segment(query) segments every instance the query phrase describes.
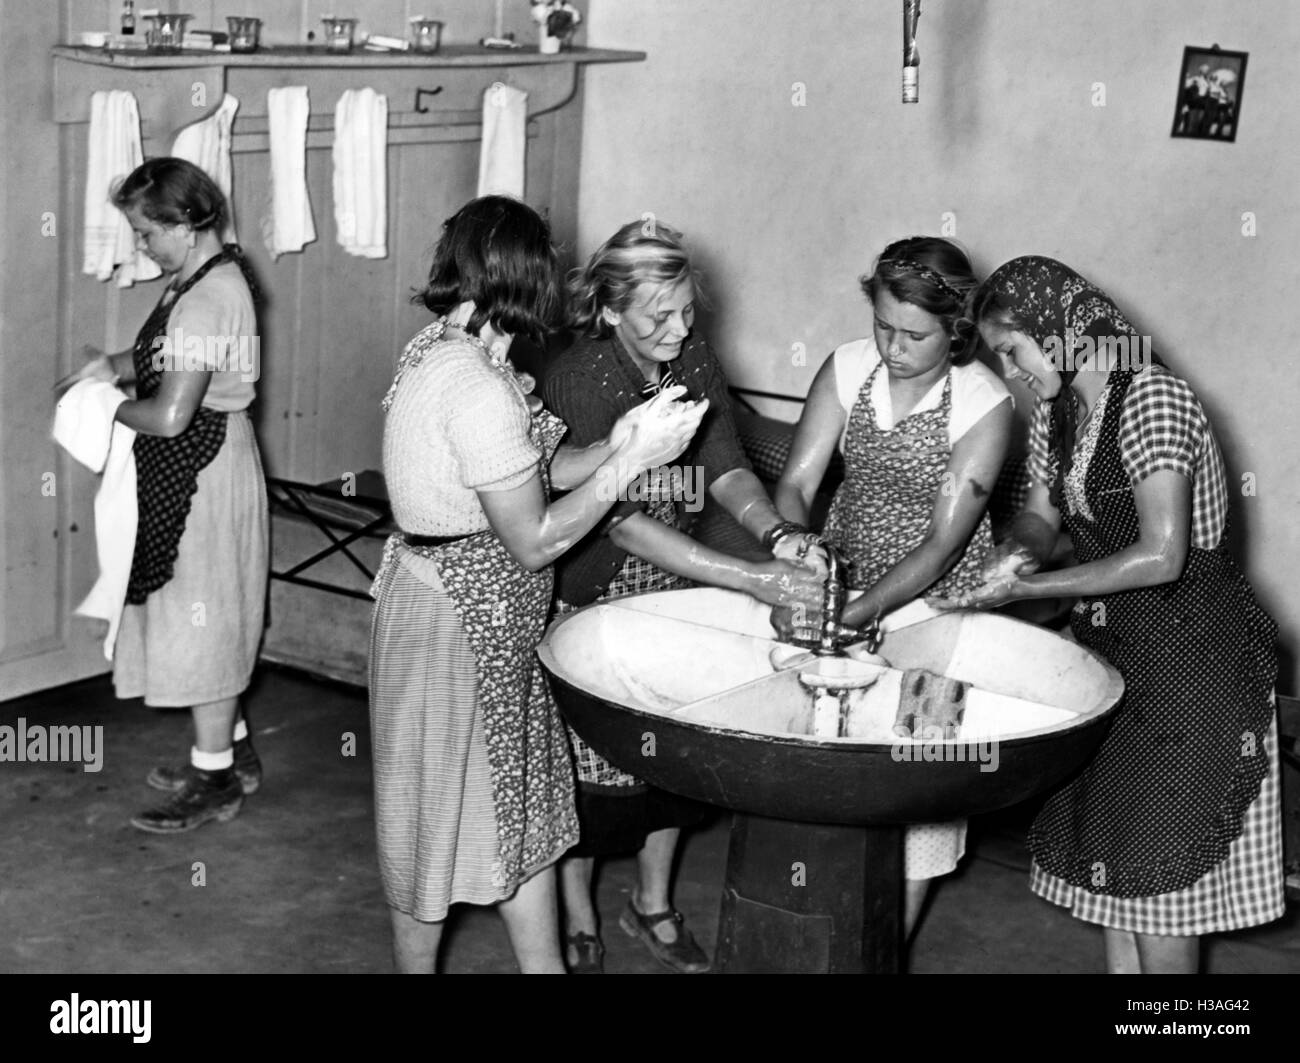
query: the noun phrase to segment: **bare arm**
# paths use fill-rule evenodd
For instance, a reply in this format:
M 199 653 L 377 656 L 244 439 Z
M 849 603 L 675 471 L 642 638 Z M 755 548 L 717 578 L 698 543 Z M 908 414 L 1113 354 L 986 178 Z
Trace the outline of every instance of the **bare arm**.
M 119 383 L 126 384 L 136 383 L 133 350 L 128 349 L 124 351 L 105 355 L 113 372 L 118 378 Z
M 605 514 L 627 486 L 643 470 L 671 460 L 685 450 L 702 419 L 708 403 L 686 408 L 674 403 L 665 394 L 647 404 L 657 415 L 645 418 L 587 478 L 562 497 L 548 504 L 539 474 L 517 487 L 500 491 L 480 490 L 476 493 L 490 525 L 508 551 L 523 567 L 537 572 L 580 541 Z
M 1171 470 L 1159 470 L 1133 488 L 1140 530 L 1138 542 L 1105 558 L 1060 570 L 1021 577 L 1019 582 L 1024 591 L 1017 597 L 1095 596 L 1167 583 L 1176 580 L 1184 569 L 1190 546 L 1191 512 L 1191 482 L 1186 476 Z
M 564 444 L 557 449 L 550 465 L 550 476 L 553 489 L 557 491 L 568 491 L 590 477 L 614 453 L 606 438 L 585 447 L 580 447 Z
M 822 579 L 817 573 L 801 566 L 782 560 L 750 562 L 708 547 L 643 513 L 634 513 L 619 523 L 610 533 L 611 540 L 621 548 L 665 570 L 700 583 L 742 591 L 770 605 L 791 605 L 801 602 L 808 606 L 820 606 L 822 595 Z
M 775 507 L 784 518 L 803 524 L 807 524 L 813 498 L 824 477 L 844 427 L 846 415 L 838 399 L 833 355 L 825 360 L 815 378 L 797 427 L 789 456 L 775 490 Z
M 913 599 L 939 579 L 957 562 L 984 514 L 990 494 L 1006 453 L 1013 419 L 1011 404 L 1007 398 L 986 414 L 954 445 L 942 485 L 938 491 L 928 528 L 921 542 L 844 611 L 844 623 L 856 628 Z
M 144 434 L 172 438 L 185 431 L 202 402 L 211 378 L 211 371 L 170 370 L 163 373 L 159 389 L 151 398 L 127 400 L 118 406 L 116 414 L 117 421 Z
M 772 502 L 758 477 L 749 469 L 737 468 L 729 471 L 714 481 L 709 488 L 709 493 L 741 526 L 761 542 L 765 534 L 785 520 Z
M 596 472 L 602 464 L 613 456 L 619 444 L 625 440 L 634 427 L 644 416 L 651 403 L 646 402 L 616 417 L 611 406 L 604 404 L 613 423 L 608 433 L 603 437 L 583 446 L 564 444 L 557 449 L 549 469 L 552 487 L 556 491 L 571 490 Z M 665 390 L 660 401 L 674 401 L 686 396 L 686 388 L 679 385 Z M 706 400 L 701 407 L 701 416 L 709 405 Z
M 941 608 L 981 607 L 990 608 L 1018 599 L 1095 596 L 1171 582 L 1182 573 L 1190 546 L 1191 504 L 1191 483 L 1187 477 L 1171 470 L 1158 470 L 1133 488 L 1139 524 L 1139 541 L 1105 558 L 1056 571 L 1032 574 L 1033 562 L 1016 571 L 999 574 L 986 573 L 987 582 L 967 596 L 951 602 L 932 603 Z M 1046 489 L 1036 485 L 1030 497 L 1039 512 L 1017 516 L 1015 533 L 1033 541 L 1027 544 L 1035 559 L 1041 557 L 1052 525 L 1041 511 L 1043 505 L 1055 512 L 1045 500 Z

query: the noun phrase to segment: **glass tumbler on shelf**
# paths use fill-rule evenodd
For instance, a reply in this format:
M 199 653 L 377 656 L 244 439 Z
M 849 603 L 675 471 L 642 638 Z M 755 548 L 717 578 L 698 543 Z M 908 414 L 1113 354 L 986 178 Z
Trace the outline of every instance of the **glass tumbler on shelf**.
M 412 40 L 412 47 L 415 52 L 426 54 L 433 54 L 439 50 L 441 35 L 444 23 L 435 19 L 423 17 L 414 17 L 409 20 Z
M 338 18 L 331 16 L 321 18 L 325 28 L 325 45 L 328 51 L 336 53 L 351 53 L 353 46 L 353 36 L 358 19 L 352 18 Z
M 227 19 L 229 40 L 231 51 L 237 53 L 248 53 L 256 51 L 259 46 L 261 19 L 254 17 L 228 16 Z
M 187 25 L 195 16 L 188 14 L 153 14 L 146 17 L 151 24 L 146 33 L 146 42 L 151 51 L 163 53 L 175 53 L 181 50 Z

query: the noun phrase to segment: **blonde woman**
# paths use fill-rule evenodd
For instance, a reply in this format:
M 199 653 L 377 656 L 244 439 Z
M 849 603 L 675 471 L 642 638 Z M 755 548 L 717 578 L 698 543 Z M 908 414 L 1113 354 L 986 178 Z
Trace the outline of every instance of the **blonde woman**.
M 803 528 L 781 518 L 744 456 L 729 409 L 726 377 L 705 340 L 694 332 L 697 286 L 690 258 L 676 229 L 637 221 L 621 227 L 571 280 L 574 324 L 585 334 L 546 374 L 545 405 L 570 425 L 570 442 L 581 446 L 601 437 L 620 415 L 665 387 L 683 386 L 693 399 L 707 399 L 711 409 L 691 447 L 674 469 L 657 469 L 637 496 L 620 501 L 597 529 L 563 559 L 559 569 L 558 595 L 561 611 L 602 599 L 703 584 L 741 590 L 768 604 L 821 606 L 822 584 L 819 572 L 788 559 L 808 550 Z M 638 852 L 638 883 L 619 921 L 624 931 L 642 941 L 661 964 L 685 974 L 706 970 L 710 962 L 671 903 L 671 868 L 682 828 L 700 822 L 706 808 L 656 789 L 607 762 L 571 732 L 578 767 L 581 840 L 561 864 L 569 967 L 580 974 L 602 972 L 603 952 L 592 895 L 594 857 L 628 851 Z M 688 488 L 706 492 L 776 556 L 755 563 L 710 549 L 690 537 Z

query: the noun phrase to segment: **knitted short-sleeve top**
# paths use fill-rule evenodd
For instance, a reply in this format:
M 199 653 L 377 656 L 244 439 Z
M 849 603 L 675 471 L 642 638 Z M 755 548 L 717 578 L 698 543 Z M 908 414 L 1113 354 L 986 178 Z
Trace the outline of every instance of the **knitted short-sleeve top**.
M 385 424 L 383 448 L 384 473 L 394 518 L 403 531 L 420 535 L 443 536 L 466 535 L 488 529 L 488 521 L 475 493 L 479 490 L 507 490 L 519 486 L 538 473 L 541 453 L 530 437 L 531 416 L 523 392 L 508 362 L 497 363 L 482 349 L 464 340 L 440 340 L 441 327 L 437 322 L 413 337 L 402 358 L 406 366 L 395 387 Z

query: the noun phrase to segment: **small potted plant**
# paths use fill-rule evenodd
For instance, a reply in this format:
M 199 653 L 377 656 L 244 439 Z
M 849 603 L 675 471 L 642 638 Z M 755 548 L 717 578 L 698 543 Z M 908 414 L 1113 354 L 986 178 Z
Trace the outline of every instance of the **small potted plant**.
M 581 12 L 572 4 L 564 0 L 531 0 L 531 13 L 533 21 L 538 24 L 540 33 L 540 51 L 545 54 L 554 54 L 570 46 L 573 37 L 582 19 Z

